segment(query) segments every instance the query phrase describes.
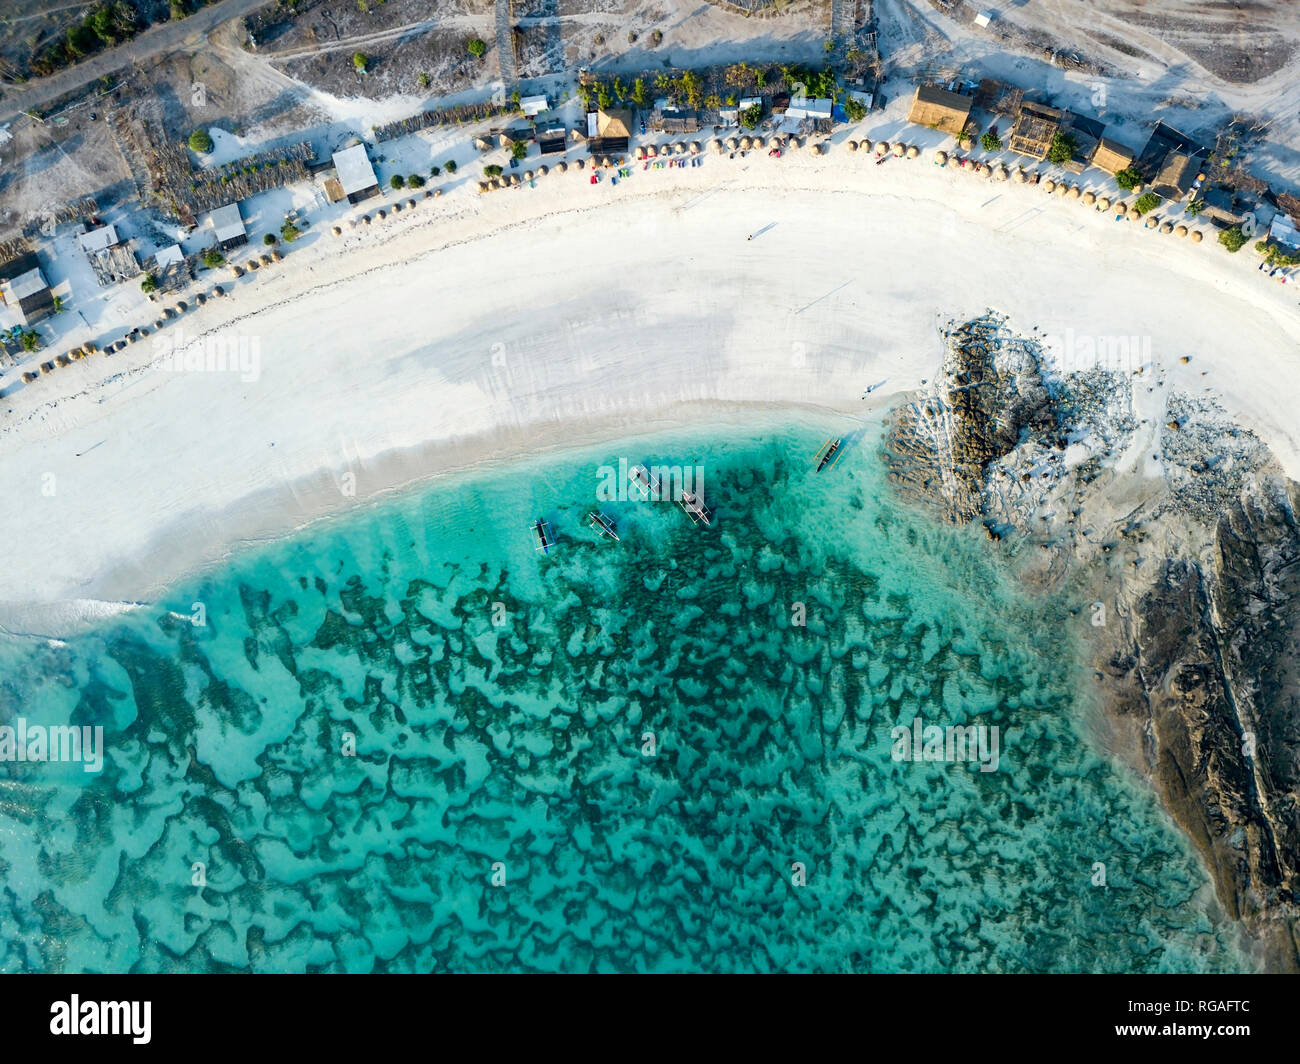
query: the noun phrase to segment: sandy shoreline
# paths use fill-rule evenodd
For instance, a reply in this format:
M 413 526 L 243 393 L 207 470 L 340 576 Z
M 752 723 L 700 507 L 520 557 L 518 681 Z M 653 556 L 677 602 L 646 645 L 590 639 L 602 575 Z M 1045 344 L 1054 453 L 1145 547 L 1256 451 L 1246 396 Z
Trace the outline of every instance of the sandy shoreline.
M 703 168 L 635 173 L 617 187 L 588 185 L 586 174 L 550 175 L 535 188 L 474 197 L 467 182 L 448 196 L 334 239 L 323 220 L 282 265 L 236 282 L 213 276 L 234 294 L 192 311 L 169 329 L 256 342 L 259 375 L 163 371 L 150 341 L 72 365 L 9 396 L 0 437 L 0 487 L 12 502 L 3 528 L 13 552 L 0 578 L 0 614 L 11 631 L 36 608 L 62 625 L 88 610 L 83 600 L 147 600 L 237 543 L 273 536 L 429 476 L 536 449 L 581 444 L 708 419 L 729 408 L 773 404 L 859 414 L 921 386 L 941 362 L 940 323 L 995 306 L 1022 332 L 1145 339 L 1172 387 L 1213 395 L 1271 446 L 1290 475 L 1299 475 L 1300 326 L 1291 289 L 1265 283 L 1248 260 L 1125 224 L 1034 188 L 994 183 L 920 160 L 875 165 L 835 144 L 829 157 L 708 157 Z M 355 495 L 340 490 L 346 473 L 355 477 Z M 1088 173 L 1082 183 L 1103 189 L 1102 175 Z

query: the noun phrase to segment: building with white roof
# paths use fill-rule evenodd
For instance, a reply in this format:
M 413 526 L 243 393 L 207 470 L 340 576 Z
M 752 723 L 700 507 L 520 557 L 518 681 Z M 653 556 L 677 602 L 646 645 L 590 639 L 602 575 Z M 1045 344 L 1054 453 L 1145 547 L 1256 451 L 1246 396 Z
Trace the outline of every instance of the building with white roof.
M 117 245 L 120 241 L 114 225 L 108 224 L 82 234 L 79 239 L 82 250 L 89 254 Z
M 216 209 L 209 213 L 208 217 L 219 247 L 227 249 L 246 244 L 248 240 L 247 234 L 237 203 L 231 203 Z
M 364 144 L 359 144 L 341 151 L 333 153 L 332 159 L 343 191 L 350 203 L 356 203 L 379 193 L 379 182 L 370 161 Z
M 524 115 L 531 118 L 540 113 L 549 109 L 549 105 L 546 96 L 543 95 L 523 97 L 520 105 Z

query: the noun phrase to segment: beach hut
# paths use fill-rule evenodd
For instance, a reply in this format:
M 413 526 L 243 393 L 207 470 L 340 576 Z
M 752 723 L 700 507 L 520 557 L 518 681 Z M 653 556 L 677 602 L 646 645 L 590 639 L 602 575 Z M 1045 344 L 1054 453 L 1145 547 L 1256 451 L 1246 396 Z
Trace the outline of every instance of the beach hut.
M 1174 226 L 1172 222 L 1166 220 L 1166 221 L 1161 224 L 1160 228 L 1160 232 L 1165 235 L 1171 234 L 1174 230 Z
M 859 145 L 856 140 L 849 140 L 846 144 L 847 149 L 850 153 L 854 153 L 858 151 Z
M 1141 214 L 1135 207 L 1129 209 L 1126 215 L 1127 220 L 1135 222 L 1141 219 Z
M 1188 236 L 1189 230 L 1187 226 L 1183 225 L 1178 225 L 1175 229 L 1175 234 L 1180 238 L 1185 238 Z
M 1089 191 L 1082 194 L 1082 200 L 1084 205 L 1093 206 L 1096 202 L 1097 197 L 1094 192 Z
M 914 159 L 919 157 L 920 151 L 919 147 L 915 145 L 911 145 L 907 147 L 906 153 L 906 157 L 910 159 Z
M 948 157 L 946 152 L 942 150 L 935 150 L 933 157 L 934 164 L 943 167 L 947 165 Z
M 890 144 L 886 141 L 878 141 L 875 146 L 875 155 L 884 157 L 890 150 Z
M 1049 194 L 1054 193 L 1056 186 L 1056 182 L 1052 179 L 1048 178 L 1043 183 L 1044 190 Z
M 906 145 L 901 142 L 896 142 L 891 149 L 894 156 L 900 158 L 904 156 L 907 149 Z
M 1109 209 L 1111 205 L 1111 202 L 1109 198 L 1104 196 L 1097 199 L 1096 208 L 1100 211 L 1105 211 Z
M 1191 230 L 1190 237 L 1193 243 L 1200 243 L 1203 239 L 1203 233 L 1199 230 Z

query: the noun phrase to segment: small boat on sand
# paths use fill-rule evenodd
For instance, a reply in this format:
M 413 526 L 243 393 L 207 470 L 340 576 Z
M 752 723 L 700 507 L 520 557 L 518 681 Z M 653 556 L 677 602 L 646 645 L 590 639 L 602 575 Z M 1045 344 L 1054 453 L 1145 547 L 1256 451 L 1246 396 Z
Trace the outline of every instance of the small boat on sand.
M 551 547 L 555 545 L 555 540 L 548 525 L 544 520 L 539 518 L 531 527 L 535 542 L 535 549 L 547 554 Z
M 599 535 L 611 538 L 615 541 L 619 541 L 619 538 L 610 519 L 600 512 L 593 511 L 588 514 L 589 518 L 589 525 L 597 530 Z

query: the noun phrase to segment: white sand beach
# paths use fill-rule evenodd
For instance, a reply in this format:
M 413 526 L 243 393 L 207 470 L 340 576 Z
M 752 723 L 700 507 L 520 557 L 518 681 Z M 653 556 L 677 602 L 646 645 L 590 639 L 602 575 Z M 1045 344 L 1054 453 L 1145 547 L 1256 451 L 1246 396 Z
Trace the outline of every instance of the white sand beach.
M 1295 286 L 1270 283 L 1247 255 L 1230 256 L 1212 240 L 1196 246 L 1029 187 L 932 165 L 931 152 L 878 166 L 837 138 L 827 156 L 706 155 L 702 167 L 645 171 L 635 162 L 631 179 L 589 185 L 589 172 L 552 173 L 529 187 L 477 196 L 472 175 L 447 195 L 333 238 L 324 219 L 277 265 L 232 282 L 227 270 L 210 276 L 231 294 L 190 310 L 159 335 L 242 339 L 258 353 L 258 373 L 167 371 L 153 336 L 110 356 L 97 354 L 12 391 L 0 404 L 0 489 L 6 498 L 0 617 L 8 630 L 53 633 L 97 602 L 147 600 L 240 541 L 272 536 L 422 478 L 539 448 L 584 443 L 716 415 L 722 404 L 799 406 L 826 411 L 828 428 L 916 388 L 939 368 L 941 323 L 993 307 L 1024 332 L 1150 338 L 1152 358 L 1173 388 L 1212 395 L 1270 444 L 1291 476 L 1300 476 L 1300 319 Z M 1104 174 L 1089 170 L 1078 183 L 1115 195 Z M 383 205 L 373 201 L 349 210 L 350 219 Z

